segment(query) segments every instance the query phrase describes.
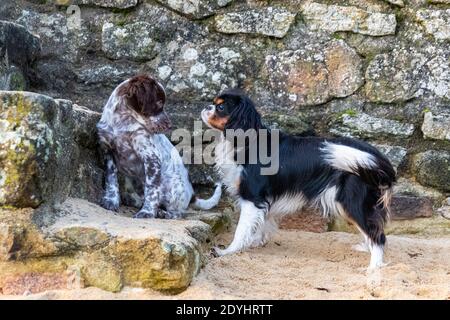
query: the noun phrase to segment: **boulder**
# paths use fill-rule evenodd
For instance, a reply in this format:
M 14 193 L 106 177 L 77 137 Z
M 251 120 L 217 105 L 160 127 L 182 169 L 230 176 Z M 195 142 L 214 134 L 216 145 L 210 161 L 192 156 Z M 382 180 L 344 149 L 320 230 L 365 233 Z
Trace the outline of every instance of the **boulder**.
M 295 19 L 296 14 L 281 8 L 269 7 L 261 9 L 253 9 L 236 12 L 231 12 L 215 16 L 215 27 L 217 31 L 228 34 L 241 33 L 248 33 L 282 38 L 285 36 Z
M 36 207 L 45 201 L 51 202 L 61 200 L 68 194 L 72 176 L 70 167 L 75 159 L 71 117 L 71 110 L 59 105 L 49 97 L 33 93 L 21 92 L 8 92 L 2 91 L 0 95 L 0 119 L 0 205 L 8 205 L 18 207 Z
M 355 51 L 342 40 L 333 40 L 324 46 L 314 45 L 294 51 L 290 50 L 267 56 L 262 77 L 267 78 L 269 90 L 271 90 L 273 98 L 281 103 L 296 106 L 305 106 L 322 104 L 336 97 L 345 97 L 351 95 L 363 84 L 362 61 Z
M 412 169 L 417 179 L 421 184 L 439 189 L 445 191 L 450 191 L 450 153 L 445 151 L 430 150 L 414 155 Z
M 226 6 L 233 1 L 231 0 L 192 0 L 188 1 L 178 0 L 157 0 L 157 2 L 167 6 L 173 10 L 193 19 L 200 19 L 205 18 L 214 14 L 221 8 Z
M 42 204 L 51 205 L 56 205 L 64 200 L 69 194 L 94 201 L 99 201 L 102 195 L 103 173 L 103 164 L 98 153 L 96 126 L 101 114 L 74 104 L 67 100 L 55 100 L 47 96 L 26 92 L 12 92 L 0 91 L 1 118 L 0 123 L 0 205 L 7 205 L 17 207 L 36 207 Z
M 395 34 L 396 26 L 396 18 L 394 14 L 389 14 L 374 12 L 368 12 L 352 6 L 345 6 L 329 5 L 312 2 L 307 2 L 302 6 L 301 11 L 303 18 L 308 26 L 313 30 L 324 30 L 329 32 L 348 31 L 373 36 L 379 36 Z
M 433 114 L 433 112 L 429 111 L 424 113 L 424 118 L 423 123 L 421 128 L 423 133 L 424 138 L 427 138 L 441 140 L 450 140 L 450 114 L 446 113 Z
M 3 210 L 0 215 L 0 292 L 13 290 L 20 294 L 26 291 L 35 292 L 52 289 L 69 289 L 75 287 L 93 286 L 106 290 L 116 292 L 124 286 L 137 286 L 155 289 L 170 293 L 182 291 L 187 287 L 205 261 L 215 232 L 219 232 L 227 221 L 224 214 L 210 212 L 206 214 L 199 212 L 191 215 L 191 220 L 132 219 L 125 207 L 118 215 L 81 199 L 68 198 L 54 213 L 45 211 L 29 212 L 26 220 L 22 214 L 23 231 L 12 231 L 21 225 L 12 219 L 19 212 L 12 210 Z M 30 215 L 36 216 L 31 219 Z

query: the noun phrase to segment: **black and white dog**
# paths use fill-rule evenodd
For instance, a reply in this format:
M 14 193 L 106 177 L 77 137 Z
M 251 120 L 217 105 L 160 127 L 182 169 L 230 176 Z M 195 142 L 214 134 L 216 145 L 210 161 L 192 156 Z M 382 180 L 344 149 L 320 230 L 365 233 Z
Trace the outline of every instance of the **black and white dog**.
M 393 184 L 396 179 L 396 174 L 388 159 L 375 148 L 361 141 L 346 138 L 296 137 L 279 132 L 279 171 L 273 175 L 261 175 L 260 170 L 263 165 L 258 161 L 254 163 L 236 163 L 236 146 L 225 134 L 227 129 L 257 130 L 266 129 L 252 101 L 246 96 L 238 91 L 230 90 L 223 93 L 214 99 L 214 103 L 203 110 L 201 116 L 206 125 L 222 132 L 221 139 L 216 148 L 216 165 L 229 192 L 236 197 L 240 208 L 240 219 L 232 242 L 224 251 L 218 248 L 214 249 L 218 255 L 226 255 L 251 247 L 264 245 L 276 229 L 278 219 L 283 215 L 297 212 L 306 205 L 322 208 L 323 215 L 340 215 L 355 225 L 364 236 L 365 241 L 360 245 L 354 247 L 359 250 L 370 251 L 371 255 L 369 268 L 382 267 L 385 241 L 384 226 L 389 217 L 389 206 Z
M 217 205 L 221 196 L 221 185 L 217 185 L 214 194 L 210 199 L 206 200 L 196 198 L 185 167 L 177 150 L 163 133 L 170 128 L 171 123 L 163 108 L 165 103 L 166 96 L 163 86 L 149 75 L 140 75 L 127 80 L 120 84 L 113 92 L 104 108 L 102 116 L 97 126 L 100 143 L 106 162 L 105 191 L 102 206 L 110 210 L 118 210 L 121 199 L 119 192 L 118 171 L 142 184 L 140 188 L 144 192 L 140 196 L 143 200 L 142 208 L 133 216 L 137 218 L 177 218 L 181 217 L 191 202 L 198 208 L 207 210 Z

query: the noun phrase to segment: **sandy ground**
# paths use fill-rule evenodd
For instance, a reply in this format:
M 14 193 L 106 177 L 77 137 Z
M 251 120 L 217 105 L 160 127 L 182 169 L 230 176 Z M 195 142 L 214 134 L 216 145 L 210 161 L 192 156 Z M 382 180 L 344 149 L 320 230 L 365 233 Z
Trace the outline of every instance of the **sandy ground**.
M 126 287 L 122 292 L 114 294 L 93 288 L 69 291 L 51 291 L 28 296 L 3 297 L 3 298 L 50 299 L 450 299 L 450 238 L 430 239 L 389 236 L 386 260 L 389 264 L 378 271 L 367 273 L 366 268 L 369 261 L 369 254 L 350 250 L 351 246 L 360 240 L 359 236 L 353 234 L 333 232 L 319 234 L 299 231 L 280 231 L 273 241 L 266 246 L 235 255 L 212 259 L 194 280 L 191 286 L 183 293 L 173 296 L 166 296 L 154 291 Z M 226 235 L 221 241 L 225 243 L 231 235 Z

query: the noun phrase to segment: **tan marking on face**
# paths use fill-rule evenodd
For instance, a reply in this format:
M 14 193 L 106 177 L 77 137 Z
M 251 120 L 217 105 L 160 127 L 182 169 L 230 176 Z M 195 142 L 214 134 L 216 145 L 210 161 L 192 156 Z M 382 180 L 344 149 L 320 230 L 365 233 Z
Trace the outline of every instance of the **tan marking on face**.
M 213 101 L 215 105 L 219 105 L 225 102 L 224 101 L 224 100 L 220 98 L 216 97 Z
M 212 114 L 208 119 L 208 124 L 213 127 L 219 130 L 224 130 L 225 127 L 229 119 L 229 117 L 219 117 L 215 114 Z

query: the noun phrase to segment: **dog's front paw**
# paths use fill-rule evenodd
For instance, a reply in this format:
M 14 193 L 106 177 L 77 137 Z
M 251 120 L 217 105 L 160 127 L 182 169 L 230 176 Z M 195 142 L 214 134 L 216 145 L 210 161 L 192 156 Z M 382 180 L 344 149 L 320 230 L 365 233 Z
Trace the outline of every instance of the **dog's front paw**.
M 120 204 L 118 200 L 116 199 L 104 197 L 101 202 L 101 206 L 106 209 L 112 211 L 117 211 L 119 208 Z
M 146 218 L 154 218 L 156 217 L 156 213 L 154 212 L 152 212 L 142 209 L 141 210 L 137 212 L 137 213 L 133 215 L 133 218 L 141 219 Z

